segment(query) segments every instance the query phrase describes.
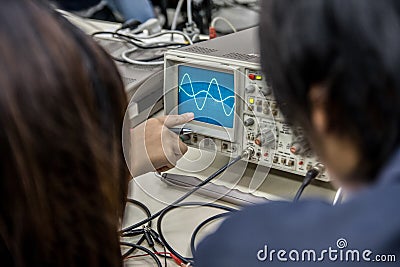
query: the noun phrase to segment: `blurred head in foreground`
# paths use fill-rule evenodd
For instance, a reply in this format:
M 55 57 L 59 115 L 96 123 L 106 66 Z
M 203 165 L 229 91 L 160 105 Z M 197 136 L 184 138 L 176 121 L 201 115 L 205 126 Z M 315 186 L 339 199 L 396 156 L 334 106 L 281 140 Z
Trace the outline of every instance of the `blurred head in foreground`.
M 90 39 L 57 14 L 38 1 L 18 0 L 6 0 L 0 10 L 0 158 L 0 254 L 2 266 L 122 266 L 117 231 L 123 211 L 128 179 L 128 173 L 121 148 L 122 124 L 127 102 L 120 77 L 111 59 Z
M 274 93 L 286 118 L 295 125 L 303 127 L 310 142 L 330 173 L 339 184 L 350 186 L 372 183 L 384 164 L 399 147 L 400 137 L 400 45 L 400 18 L 396 1 L 388 0 L 379 1 L 371 0 L 326 1 L 314 0 L 269 0 L 263 2 L 260 32 L 263 68 L 270 78 Z

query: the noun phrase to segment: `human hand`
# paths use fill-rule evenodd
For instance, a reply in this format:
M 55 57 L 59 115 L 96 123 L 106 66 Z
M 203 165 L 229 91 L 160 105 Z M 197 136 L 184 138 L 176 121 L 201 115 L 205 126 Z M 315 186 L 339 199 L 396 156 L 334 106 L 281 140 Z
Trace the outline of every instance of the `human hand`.
M 169 128 L 183 124 L 193 120 L 195 114 L 191 113 L 187 113 L 180 115 L 170 115 L 162 117 L 149 119 L 131 130 L 131 164 L 130 169 L 133 176 L 138 176 L 148 172 L 155 171 L 161 172 L 166 171 L 174 167 L 176 163 L 187 151 L 187 146 L 182 142 L 178 136 L 168 129 Z

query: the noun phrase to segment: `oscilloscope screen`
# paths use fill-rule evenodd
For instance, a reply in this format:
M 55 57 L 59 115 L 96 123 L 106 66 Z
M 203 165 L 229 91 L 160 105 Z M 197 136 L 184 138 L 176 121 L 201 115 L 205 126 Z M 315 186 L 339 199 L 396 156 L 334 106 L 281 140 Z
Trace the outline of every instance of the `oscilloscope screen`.
M 234 120 L 235 101 L 234 82 L 234 75 L 235 74 L 188 66 L 182 65 L 178 67 L 178 113 L 181 114 L 188 112 L 193 112 L 195 116 L 194 120 L 210 124 L 229 128 L 233 128 Z

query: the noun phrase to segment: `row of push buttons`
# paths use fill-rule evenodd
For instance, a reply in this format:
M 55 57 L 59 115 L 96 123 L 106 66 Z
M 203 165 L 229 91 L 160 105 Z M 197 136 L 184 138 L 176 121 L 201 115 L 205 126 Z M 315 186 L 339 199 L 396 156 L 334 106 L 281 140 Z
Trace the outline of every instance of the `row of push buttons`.
M 266 101 L 259 100 L 259 98 L 256 102 L 255 98 L 251 97 L 248 98 L 249 108 L 248 106 L 249 111 L 253 111 L 254 109 L 254 104 L 256 104 L 256 111 L 261 113 L 262 111 L 265 115 L 269 115 L 270 111 L 269 107 L 271 107 L 271 112 L 274 117 L 278 115 L 277 105 L 276 102 L 272 102 L 270 103 Z

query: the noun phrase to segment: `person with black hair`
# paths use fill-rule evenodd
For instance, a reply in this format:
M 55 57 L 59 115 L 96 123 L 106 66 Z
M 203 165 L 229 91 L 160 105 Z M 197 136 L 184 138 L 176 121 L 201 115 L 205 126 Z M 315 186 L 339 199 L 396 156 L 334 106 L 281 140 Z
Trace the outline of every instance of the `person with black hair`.
M 127 195 L 129 180 L 134 176 L 156 170 L 160 171 L 170 169 L 187 150 L 186 145 L 168 128 L 194 119 L 192 114 L 173 115 L 151 119 L 129 131 L 125 115 L 128 104 L 121 77 L 111 57 L 91 37 L 86 35 L 42 1 L 22 0 L 4 0 L 0 13 L 0 176 L 0 266 L 13 267 L 117 267 L 123 265 L 118 231 L 121 227 Z M 130 140 L 128 149 L 132 145 L 130 159 L 126 158 L 127 154 L 122 145 L 123 136 Z M 129 174 L 127 163 L 132 170 Z
M 334 206 L 317 200 L 307 200 L 294 203 L 284 202 L 266 203 L 245 208 L 226 219 L 215 233 L 205 238 L 199 245 L 195 257 L 196 267 L 225 266 L 343 266 L 399 266 L 400 256 L 400 215 L 398 209 L 400 198 L 400 11 L 398 1 L 392 0 L 267 0 L 262 1 L 260 33 L 261 58 L 263 70 L 269 78 L 275 96 L 287 120 L 295 126 L 302 126 L 311 144 L 325 165 L 335 185 L 343 187 L 351 196 L 342 204 Z

